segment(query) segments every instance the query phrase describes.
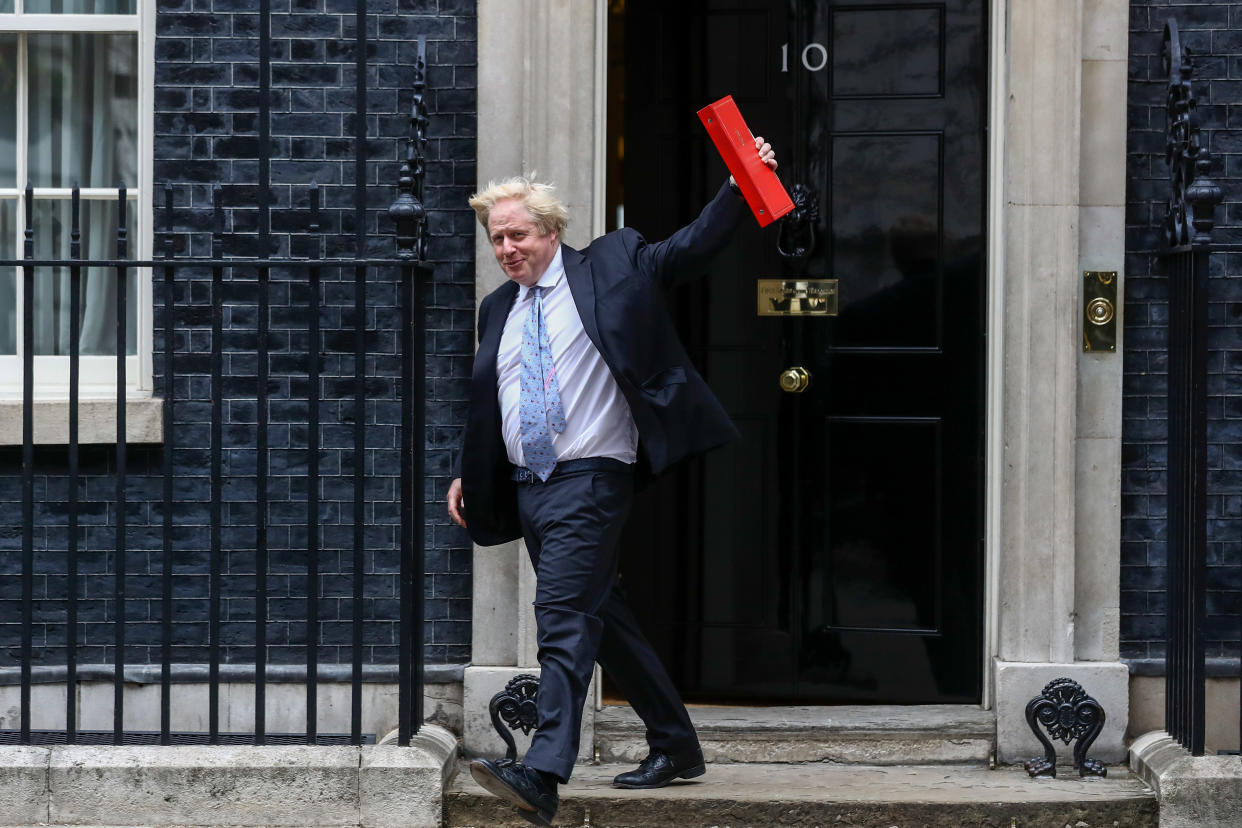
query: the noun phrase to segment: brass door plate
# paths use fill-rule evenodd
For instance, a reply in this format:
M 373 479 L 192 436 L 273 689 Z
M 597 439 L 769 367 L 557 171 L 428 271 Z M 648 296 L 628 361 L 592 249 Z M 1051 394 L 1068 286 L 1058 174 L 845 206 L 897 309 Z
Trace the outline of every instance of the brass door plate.
M 1083 271 L 1083 352 L 1116 352 L 1117 289 L 1118 276 L 1117 271 Z
M 762 316 L 810 316 L 819 317 L 836 316 L 838 312 L 838 279 L 817 278 L 796 280 L 774 279 L 757 279 L 757 315 Z

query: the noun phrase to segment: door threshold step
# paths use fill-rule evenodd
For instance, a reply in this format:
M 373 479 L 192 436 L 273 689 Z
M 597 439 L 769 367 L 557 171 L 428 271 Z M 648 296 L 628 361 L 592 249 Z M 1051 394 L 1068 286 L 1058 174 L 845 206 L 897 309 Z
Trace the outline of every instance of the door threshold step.
M 1107 778 L 1080 779 L 1070 768 L 1060 768 L 1061 779 L 1033 779 L 1016 766 L 990 770 L 985 766 L 886 766 L 754 763 L 750 764 L 709 764 L 705 776 L 650 791 L 613 789 L 611 778 L 633 766 L 620 764 L 578 765 L 569 784 L 561 786 L 556 825 L 632 828 L 779 826 L 821 826 L 828 828 L 855 826 L 990 826 L 1076 826 L 1080 828 L 1112 828 L 1117 825 L 1150 828 L 1158 826 L 1158 804 L 1154 793 L 1123 766 L 1109 768 Z M 515 809 L 478 787 L 462 762 L 444 794 L 446 828 L 527 826 Z
M 689 711 L 708 762 L 830 762 L 875 765 L 969 763 L 987 765 L 995 749 L 995 718 L 993 712 L 971 705 L 852 705 L 846 706 L 738 707 L 690 707 Z M 595 737 L 599 761 L 636 763 L 648 754 L 643 723 L 628 705 L 606 706 L 595 713 Z

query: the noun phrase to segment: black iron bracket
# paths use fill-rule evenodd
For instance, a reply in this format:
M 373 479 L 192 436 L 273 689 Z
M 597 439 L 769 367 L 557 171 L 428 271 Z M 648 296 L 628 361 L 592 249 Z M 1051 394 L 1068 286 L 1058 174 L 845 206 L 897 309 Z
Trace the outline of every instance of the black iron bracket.
M 493 726 L 506 745 L 506 761 L 511 762 L 516 761 L 516 743 L 509 730 L 522 730 L 523 734 L 528 734 L 537 724 L 536 699 L 539 687 L 539 677 L 529 674 L 519 674 L 510 680 L 502 691 L 493 696 L 489 704 L 489 712 Z
M 1056 752 L 1051 740 L 1041 731 L 1039 725 L 1047 729 L 1052 739 L 1058 739 L 1067 744 L 1076 738 L 1073 756 L 1074 766 L 1081 776 L 1107 776 L 1107 769 L 1102 762 L 1087 758 L 1086 753 L 1103 728 L 1106 718 L 1105 711 L 1097 701 L 1086 693 L 1078 683 L 1068 678 L 1058 678 L 1046 685 L 1041 694 L 1029 701 L 1025 712 L 1027 723 L 1044 748 L 1044 756 L 1024 763 L 1024 767 L 1031 777 L 1056 777 Z

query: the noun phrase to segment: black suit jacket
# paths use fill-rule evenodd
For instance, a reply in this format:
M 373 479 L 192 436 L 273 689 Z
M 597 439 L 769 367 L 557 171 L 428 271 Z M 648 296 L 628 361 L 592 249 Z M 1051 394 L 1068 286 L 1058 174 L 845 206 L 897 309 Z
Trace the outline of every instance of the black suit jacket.
M 562 244 L 561 250 L 567 281 L 587 335 L 602 355 L 628 404 L 638 429 L 640 474 L 657 474 L 687 456 L 713 448 L 739 436 L 729 417 L 689 360 L 666 309 L 662 289 L 677 276 L 701 271 L 715 252 L 724 245 L 747 210 L 744 201 L 725 184 L 696 220 L 661 242 L 649 244 L 630 227 L 599 237 L 581 252 Z M 495 545 L 521 536 L 512 471 L 502 437 L 501 416 L 497 390 L 497 355 L 503 327 L 520 287 L 510 280 L 492 292 L 480 304 L 478 326 L 479 347 L 474 362 L 468 420 L 458 463 L 470 536 L 479 545 Z

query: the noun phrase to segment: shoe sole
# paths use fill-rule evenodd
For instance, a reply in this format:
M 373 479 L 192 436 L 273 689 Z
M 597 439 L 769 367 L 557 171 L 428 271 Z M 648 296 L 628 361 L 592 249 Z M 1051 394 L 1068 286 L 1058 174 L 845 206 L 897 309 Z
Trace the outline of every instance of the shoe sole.
M 515 807 L 520 815 L 530 823 L 548 828 L 554 828 L 553 823 L 533 806 L 516 790 L 495 775 L 482 762 L 474 761 L 469 765 L 471 774 L 475 781 L 488 792 Z
M 656 784 L 635 784 L 619 783 L 614 780 L 613 787 L 621 789 L 634 790 L 646 790 L 662 788 L 666 786 L 677 779 L 691 779 L 704 775 L 706 771 L 704 763 L 686 770 L 675 776 L 671 777 L 666 781 Z

